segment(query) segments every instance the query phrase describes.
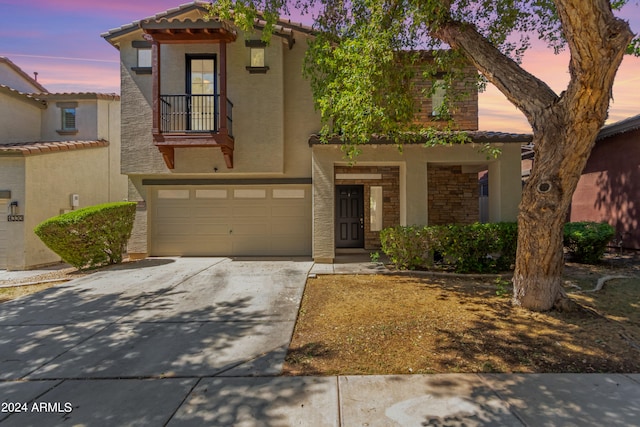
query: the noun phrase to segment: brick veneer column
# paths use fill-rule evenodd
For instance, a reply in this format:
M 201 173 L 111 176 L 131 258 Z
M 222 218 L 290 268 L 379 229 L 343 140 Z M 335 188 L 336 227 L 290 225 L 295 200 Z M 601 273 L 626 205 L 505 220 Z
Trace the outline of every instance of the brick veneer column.
M 479 221 L 479 206 L 478 177 L 477 173 L 463 173 L 461 165 L 456 166 L 428 164 L 427 168 L 428 190 L 428 225 L 469 224 Z

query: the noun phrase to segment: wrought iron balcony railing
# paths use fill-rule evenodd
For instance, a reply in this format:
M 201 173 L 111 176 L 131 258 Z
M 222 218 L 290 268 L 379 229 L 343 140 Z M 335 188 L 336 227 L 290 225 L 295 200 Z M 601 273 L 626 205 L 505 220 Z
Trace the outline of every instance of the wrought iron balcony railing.
M 161 122 L 160 131 L 163 133 L 196 133 L 200 132 L 215 133 L 219 132 L 221 127 L 220 118 L 220 95 L 200 95 L 185 94 L 181 95 L 160 95 L 161 107 Z M 233 131 L 232 127 L 233 121 L 232 116 L 233 104 L 227 99 L 226 127 L 229 136 L 233 136 Z

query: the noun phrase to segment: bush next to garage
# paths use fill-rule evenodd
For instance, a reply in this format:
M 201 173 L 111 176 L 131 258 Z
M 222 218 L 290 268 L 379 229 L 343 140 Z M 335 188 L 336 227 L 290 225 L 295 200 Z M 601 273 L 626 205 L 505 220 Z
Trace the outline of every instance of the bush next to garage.
M 382 250 L 397 269 L 420 269 L 431 268 L 436 266 L 462 273 L 486 273 L 504 271 L 511 268 L 515 261 L 517 241 L 517 225 L 513 223 L 477 223 L 468 225 L 426 226 L 399 226 L 385 229 L 381 233 Z
M 38 225 L 34 231 L 43 242 L 66 262 L 77 268 L 90 268 L 103 265 L 120 263 L 132 230 L 136 208 L 136 202 L 117 202 L 102 204 L 83 208 L 48 219 Z
M 615 228 L 606 223 L 588 222 L 575 222 L 566 224 L 564 228 L 564 245 L 572 260 L 581 263 L 591 264 L 599 262 L 604 254 L 607 246 L 615 234 Z

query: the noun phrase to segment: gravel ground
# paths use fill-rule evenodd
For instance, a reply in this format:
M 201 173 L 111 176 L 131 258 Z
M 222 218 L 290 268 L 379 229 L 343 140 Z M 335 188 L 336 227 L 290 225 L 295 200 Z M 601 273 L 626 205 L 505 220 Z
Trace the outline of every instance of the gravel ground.
M 0 287 L 24 285 L 45 282 L 55 280 L 70 280 L 82 277 L 90 274 L 99 270 L 84 271 L 80 271 L 74 267 L 62 264 L 51 268 L 26 271 L 10 271 L 0 270 Z

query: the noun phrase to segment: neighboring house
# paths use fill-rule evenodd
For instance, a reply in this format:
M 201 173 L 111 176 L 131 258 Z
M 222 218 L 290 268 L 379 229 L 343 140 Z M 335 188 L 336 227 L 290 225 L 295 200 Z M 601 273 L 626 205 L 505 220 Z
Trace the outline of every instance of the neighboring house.
M 427 147 L 421 142 L 406 145 L 402 153 L 393 145 L 381 139 L 364 146 L 353 168 L 344 158 L 338 142 L 322 144 L 312 135 L 321 128 L 320 117 L 315 110 L 310 86 L 301 73 L 308 38 L 314 37 L 311 27 L 280 20 L 270 45 L 260 42 L 262 22 L 257 21 L 255 32 L 247 35 L 235 28 L 231 22 L 204 19 L 204 4 L 195 1 L 109 31 L 102 36 L 120 51 L 122 107 L 122 171 L 129 176 L 129 199 L 138 201 L 138 213 L 128 251 L 134 255 L 293 255 L 312 256 L 316 262 L 332 262 L 338 249 L 348 247 L 372 249 L 379 247 L 379 230 L 390 225 L 461 223 L 479 220 L 478 171 L 489 170 L 489 220 L 496 221 L 515 220 L 521 195 L 520 146 L 531 136 L 477 131 L 478 121 L 477 94 L 456 107 L 452 114 L 460 129 L 465 129 L 477 144 Z M 423 99 L 417 119 L 430 125 L 436 99 Z M 499 158 L 490 158 L 478 148 L 485 143 L 496 143 L 503 149 Z
M 105 202 L 124 200 L 127 195 L 127 180 L 120 172 L 120 100 L 118 95 L 91 93 L 50 93 L 36 81 L 5 57 L 0 57 L 0 204 L 2 211 L 0 218 L 0 269 L 27 269 L 60 261 L 59 257 L 47 248 L 32 231 L 38 223 L 64 211 Z
M 602 128 L 597 137 L 596 142 L 573 196 L 569 217 L 569 221 L 602 221 L 607 222 L 616 228 L 616 236 L 613 243 L 618 247 L 630 249 L 640 249 L 640 114 Z

